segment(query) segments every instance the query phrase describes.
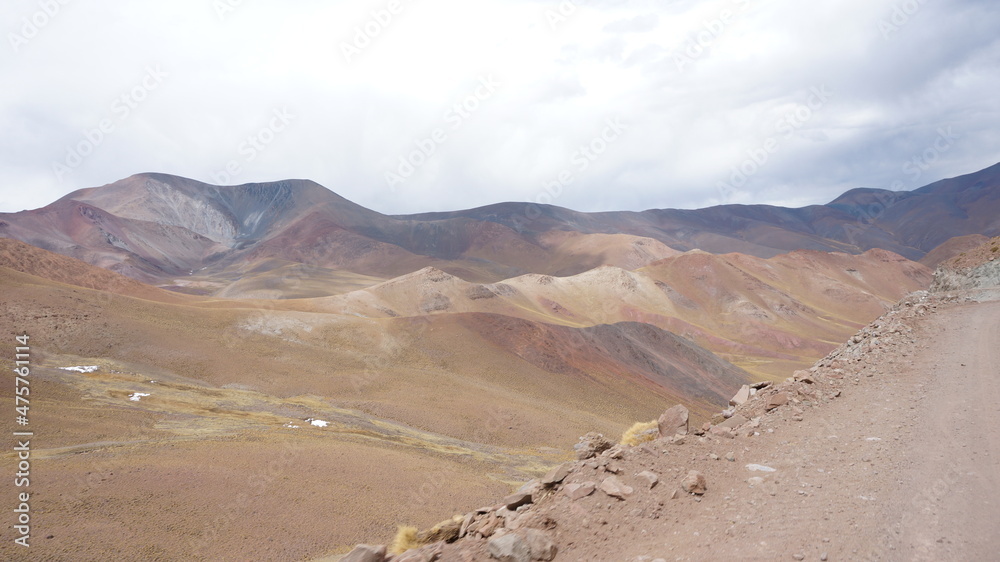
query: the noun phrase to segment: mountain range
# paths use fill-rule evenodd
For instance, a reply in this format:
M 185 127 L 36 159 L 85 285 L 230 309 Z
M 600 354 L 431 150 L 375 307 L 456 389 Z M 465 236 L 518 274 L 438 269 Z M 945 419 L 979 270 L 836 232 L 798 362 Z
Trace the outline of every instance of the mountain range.
M 583 213 L 548 205 L 504 203 L 462 211 L 389 216 L 362 207 L 311 181 L 299 180 L 221 187 L 163 174 L 140 174 L 105 186 L 78 190 L 41 209 L 0 215 L 0 237 L 13 238 L 151 283 L 211 295 L 238 281 L 246 291 L 254 285 L 275 287 L 280 296 L 319 296 L 335 294 L 431 266 L 471 282 L 493 282 L 530 273 L 559 276 L 575 275 L 605 264 L 632 269 L 694 249 L 717 254 L 736 252 L 766 259 L 795 249 L 858 254 L 877 247 L 917 261 L 952 237 L 976 234 L 990 237 L 1000 233 L 1000 163 L 976 173 L 936 182 L 908 193 L 863 188 L 850 191 L 827 204 L 794 209 L 762 205 L 726 205 L 696 210 Z M 282 295 L 282 280 L 292 276 L 299 280 L 298 292 Z

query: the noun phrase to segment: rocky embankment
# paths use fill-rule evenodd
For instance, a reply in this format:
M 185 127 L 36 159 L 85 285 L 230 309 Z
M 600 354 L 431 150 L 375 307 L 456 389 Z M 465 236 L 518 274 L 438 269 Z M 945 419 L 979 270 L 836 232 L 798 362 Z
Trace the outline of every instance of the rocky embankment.
M 996 237 L 969 252 L 964 252 L 939 266 L 935 272 L 934 277 L 930 290 L 934 292 L 941 292 L 991 288 L 1000 286 L 1000 237 Z

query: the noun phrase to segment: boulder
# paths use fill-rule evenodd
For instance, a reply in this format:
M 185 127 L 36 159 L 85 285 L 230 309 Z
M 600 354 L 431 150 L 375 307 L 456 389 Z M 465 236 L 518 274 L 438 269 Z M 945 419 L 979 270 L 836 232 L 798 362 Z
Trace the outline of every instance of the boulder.
M 529 548 L 530 555 L 532 560 L 545 561 L 550 561 L 554 559 L 557 553 L 557 547 L 553 540 L 545 533 L 536 529 L 527 529 L 525 532 L 525 540 Z
M 634 490 L 620 481 L 616 476 L 612 476 L 605 479 L 601 484 L 599 488 L 609 496 L 624 500 L 628 496 L 632 494 Z
M 788 402 L 788 397 L 787 393 L 780 392 L 773 395 L 769 398 L 765 407 L 765 411 L 770 411 L 784 405 Z
M 733 397 L 729 402 L 729 406 L 738 406 L 744 404 L 750 397 L 750 385 L 743 385 L 737 393 Z
M 487 549 L 491 557 L 504 562 L 531 562 L 531 551 L 526 541 L 520 536 L 516 534 L 506 534 L 504 536 L 492 539 L 488 542 Z
M 439 542 L 452 542 L 458 539 L 460 534 L 462 525 L 464 518 L 459 517 L 439 523 L 432 528 L 418 533 L 416 538 L 420 543 L 427 544 Z
M 678 434 L 685 435 L 688 433 L 689 415 L 688 409 L 682 405 L 678 404 L 666 410 L 658 419 L 658 425 L 659 433 L 661 438 L 668 438 Z
M 568 484 L 563 487 L 563 493 L 572 500 L 577 500 L 592 494 L 596 488 L 595 482 L 589 482 L 577 483 L 572 483 Z
M 742 415 L 738 414 L 734 414 L 733 416 L 718 425 L 720 427 L 724 427 L 730 429 L 737 429 L 741 426 L 750 421 Z
M 707 483 L 703 474 L 696 470 L 690 470 L 682 481 L 682 487 L 684 491 L 692 494 L 703 495 L 707 490 Z
M 440 559 L 444 546 L 444 542 L 440 542 L 415 549 L 410 550 L 392 559 L 392 562 L 434 562 Z
M 607 439 L 602 434 L 591 432 L 579 438 L 579 442 L 574 446 L 579 460 L 583 460 L 591 458 L 611 448 L 614 444 Z
M 570 463 L 564 463 L 553 468 L 541 479 L 540 483 L 544 486 L 553 486 L 556 484 L 560 483 L 570 474 L 573 465 Z
M 720 425 L 711 426 L 709 433 L 710 435 L 728 438 L 732 439 L 736 437 L 736 432 L 731 428 Z
M 504 498 L 502 503 L 506 506 L 508 510 L 514 511 L 519 507 L 531 503 L 533 501 L 531 492 L 516 492 Z
M 658 475 L 651 471 L 647 470 L 641 472 L 637 474 L 637 478 L 645 482 L 651 490 L 660 481 Z
M 351 552 L 341 559 L 341 562 L 384 562 L 386 559 L 386 547 L 383 545 L 375 545 L 359 544 Z

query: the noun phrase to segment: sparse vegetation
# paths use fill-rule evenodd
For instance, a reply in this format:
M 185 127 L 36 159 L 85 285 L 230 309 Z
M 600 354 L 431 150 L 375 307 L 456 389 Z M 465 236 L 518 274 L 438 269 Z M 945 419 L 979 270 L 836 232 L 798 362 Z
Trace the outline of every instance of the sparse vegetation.
M 400 526 L 389 550 L 391 554 L 401 554 L 409 550 L 438 542 L 452 542 L 458 538 L 460 528 L 464 518 L 462 515 L 457 515 L 452 518 L 444 521 L 425 531 L 419 531 L 417 527 L 407 526 Z
M 396 534 L 389 551 L 392 554 L 401 554 L 411 549 L 418 548 L 422 545 L 418 539 L 418 531 L 417 527 L 407 526 L 399 526 Z
M 658 424 L 656 420 L 648 422 L 637 422 L 622 434 L 620 443 L 624 445 L 634 446 L 644 442 L 652 441 L 656 438 L 658 430 Z

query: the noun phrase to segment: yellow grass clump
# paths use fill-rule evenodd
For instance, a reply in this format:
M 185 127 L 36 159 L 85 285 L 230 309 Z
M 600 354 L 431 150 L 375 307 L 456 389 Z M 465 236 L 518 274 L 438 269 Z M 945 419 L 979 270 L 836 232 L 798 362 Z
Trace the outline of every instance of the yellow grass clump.
M 657 437 L 657 433 L 650 431 L 658 428 L 658 422 L 654 420 L 649 422 L 637 422 L 623 433 L 620 443 L 624 445 L 634 446 L 644 442 L 651 441 Z
M 423 546 L 418 539 L 418 528 L 410 526 L 399 526 L 395 537 L 389 550 L 391 554 L 397 555 L 405 552 L 409 550 Z

